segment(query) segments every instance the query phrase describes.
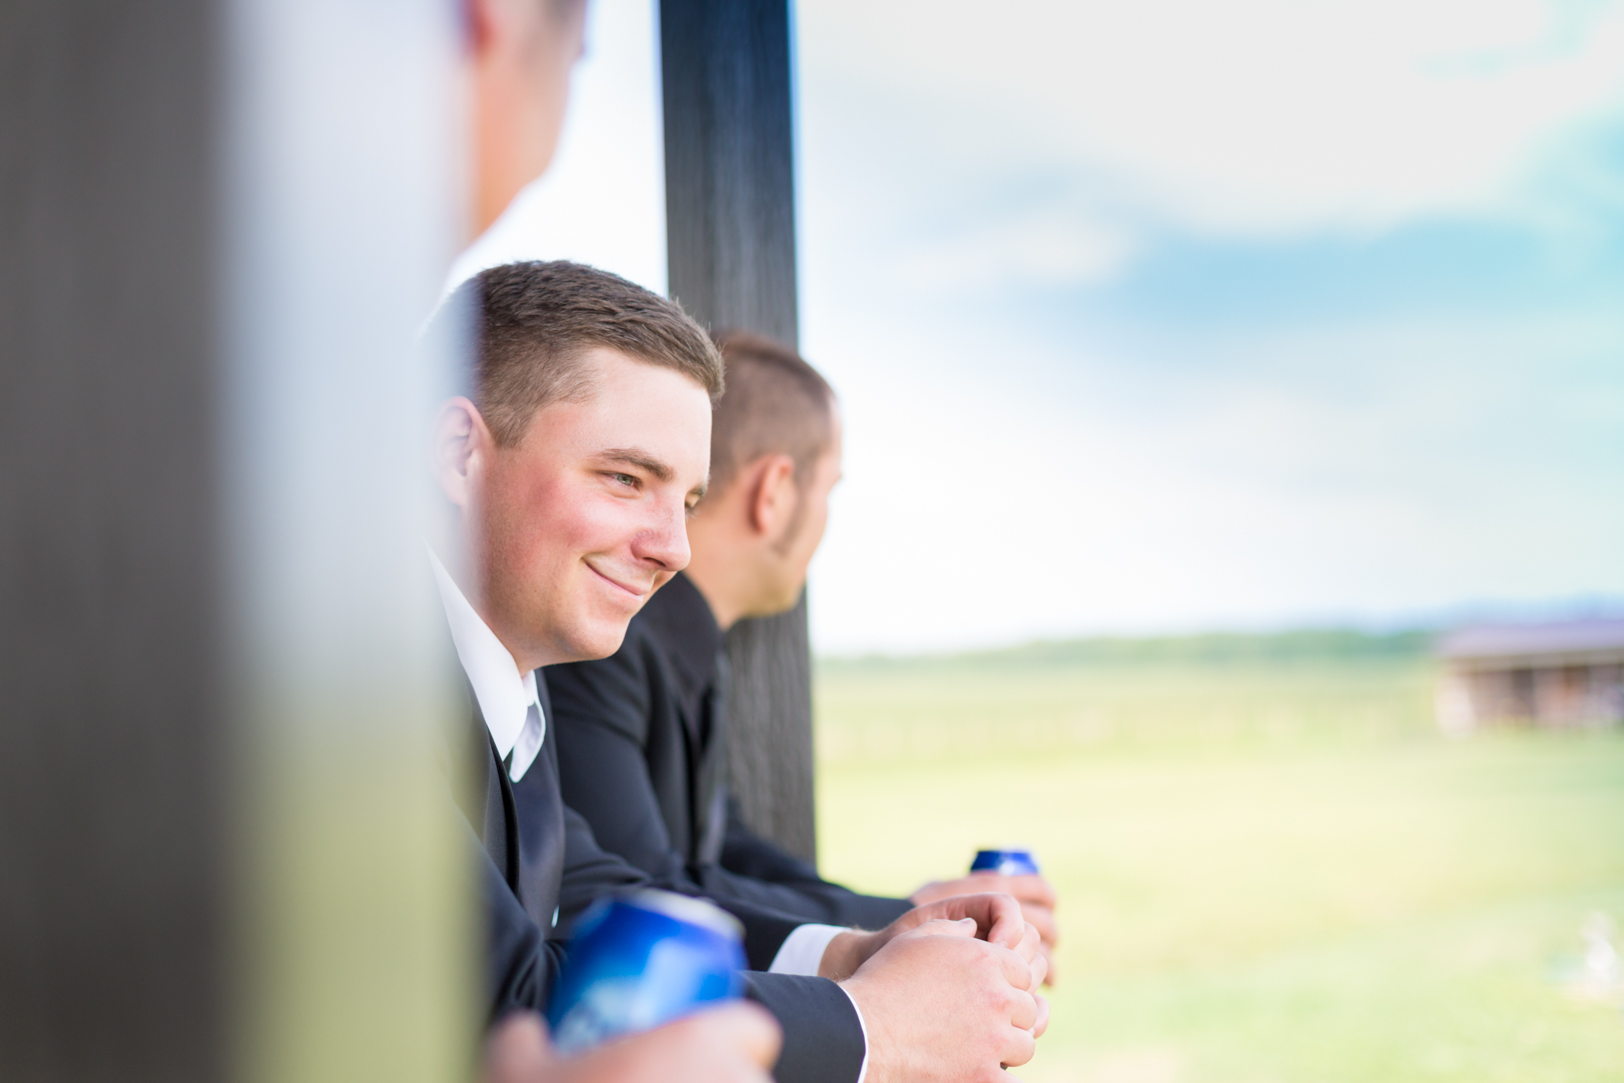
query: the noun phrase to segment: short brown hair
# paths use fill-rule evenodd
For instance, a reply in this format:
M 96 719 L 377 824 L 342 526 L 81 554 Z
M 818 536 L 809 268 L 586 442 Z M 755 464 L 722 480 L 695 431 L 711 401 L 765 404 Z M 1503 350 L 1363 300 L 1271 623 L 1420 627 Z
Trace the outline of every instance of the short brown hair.
M 740 468 L 767 453 L 786 453 L 794 460 L 797 484 L 803 484 L 818 458 L 830 445 L 833 435 L 835 393 L 825 379 L 790 347 L 764 336 L 734 331 L 719 335 L 716 341 L 726 365 L 727 392 L 718 403 L 713 420 L 711 455 L 711 492 L 724 492 Z
M 445 306 L 448 311 L 465 313 L 472 319 L 475 345 L 470 393 L 500 447 L 519 442 L 537 411 L 552 402 L 585 400 L 595 392 L 591 370 L 580 362 L 585 352 L 597 346 L 612 349 L 649 364 L 678 371 L 706 390 L 714 404 L 723 392 L 723 360 L 710 338 L 677 304 L 609 272 L 565 261 L 511 263 L 486 270 L 463 284 Z

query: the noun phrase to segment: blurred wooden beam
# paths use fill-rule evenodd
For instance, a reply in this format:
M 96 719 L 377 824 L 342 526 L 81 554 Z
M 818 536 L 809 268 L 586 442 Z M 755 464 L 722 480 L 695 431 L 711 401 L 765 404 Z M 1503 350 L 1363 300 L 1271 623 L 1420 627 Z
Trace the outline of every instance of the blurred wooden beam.
M 437 295 L 453 233 L 451 107 L 458 30 L 450 6 L 431 0 L 379 5 L 352 0 L 10 0 L 0 6 L 0 536 L 0 1078 L 9 1083 L 295 1083 L 445 1080 L 467 1069 L 474 1016 L 454 821 L 433 756 L 435 674 L 414 471 L 431 373 L 414 361 L 414 333 Z
M 213 1082 L 226 1076 L 227 933 L 224 804 L 218 470 L 215 436 L 219 266 L 210 208 L 216 200 L 213 57 L 220 19 L 210 0 L 133 0 L 124 4 L 20 0 L 0 5 L 0 455 L 0 799 L 0 1080 Z
M 796 345 L 798 336 L 793 157 L 793 104 L 790 9 L 787 0 L 661 0 L 660 19 L 670 291 L 692 315 L 715 330 L 747 329 Z M 805 595 L 794 611 L 775 618 L 741 621 L 727 636 L 733 679 L 728 699 L 731 731 L 730 784 L 752 826 L 808 860 L 815 856 L 809 647 Z

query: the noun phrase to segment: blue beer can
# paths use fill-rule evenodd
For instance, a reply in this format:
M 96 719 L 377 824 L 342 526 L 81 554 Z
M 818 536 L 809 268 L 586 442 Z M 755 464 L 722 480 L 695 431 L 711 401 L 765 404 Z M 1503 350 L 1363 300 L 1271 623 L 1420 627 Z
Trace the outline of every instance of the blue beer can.
M 993 872 L 1008 876 L 1038 874 L 1040 869 L 1028 849 L 990 849 L 978 851 L 970 868 L 971 872 Z
M 649 888 L 627 898 L 602 899 L 584 914 L 571 938 L 561 973 L 547 1012 L 555 1045 L 565 1053 L 583 1050 L 614 1036 L 649 1029 L 688 1013 L 704 1004 L 738 997 L 742 987 L 739 971 L 745 967 L 741 925 L 730 915 L 706 901 Z

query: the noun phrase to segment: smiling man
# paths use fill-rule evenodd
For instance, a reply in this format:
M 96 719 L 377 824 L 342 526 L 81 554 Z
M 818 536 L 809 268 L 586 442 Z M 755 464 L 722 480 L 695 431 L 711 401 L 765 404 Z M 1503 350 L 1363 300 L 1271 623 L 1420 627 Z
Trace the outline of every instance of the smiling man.
M 686 518 L 707 487 L 712 399 L 721 392 L 722 364 L 709 338 L 673 304 L 614 276 L 564 262 L 493 268 L 464 287 L 451 305 L 477 306 L 478 360 L 469 394 L 445 402 L 435 428 L 434 467 L 449 510 L 438 549 L 470 554 L 465 571 L 435 565 L 453 641 L 469 683 L 475 777 L 460 801 L 490 860 L 483 866 L 490 927 L 489 971 L 492 1014 L 544 1007 L 561 955 L 561 937 L 575 915 L 605 893 L 648 884 L 693 892 L 692 886 L 649 876 L 598 847 L 587 824 L 560 800 L 556 745 L 541 666 L 613 654 L 642 603 L 689 562 Z M 782 1082 L 1001 1079 L 1000 1065 L 1024 1063 L 1046 1023 L 1047 1004 L 1035 993 L 1045 971 L 1037 934 L 1006 894 L 960 896 L 912 910 L 875 934 L 806 923 L 802 918 L 741 900 L 717 900 L 745 924 L 749 994 L 778 1017 L 785 1039 L 775 1074 Z
M 469 240 L 489 228 L 523 188 L 548 168 L 564 119 L 572 63 L 582 54 L 586 0 L 461 0 L 464 45 L 459 66 L 467 130 L 464 220 Z M 539 1016 L 528 1010 L 506 1012 L 488 1038 L 487 1083 L 760 1083 L 779 1050 L 779 1029 L 756 1005 L 729 1003 L 563 1062 L 552 1052 Z M 503 924 L 498 915 L 514 918 L 516 905 L 501 874 L 480 854 L 491 930 L 522 928 L 522 921 Z M 523 685 L 503 678 L 510 664 L 487 641 L 471 655 L 497 661 L 493 671 L 481 672 L 480 683 L 491 695 L 517 691 L 523 717 Z M 482 623 L 463 599 L 461 609 L 447 601 L 461 628 L 478 644 Z M 440 568 L 442 585 L 458 598 L 462 595 Z M 442 540 L 442 552 L 460 555 L 462 547 Z

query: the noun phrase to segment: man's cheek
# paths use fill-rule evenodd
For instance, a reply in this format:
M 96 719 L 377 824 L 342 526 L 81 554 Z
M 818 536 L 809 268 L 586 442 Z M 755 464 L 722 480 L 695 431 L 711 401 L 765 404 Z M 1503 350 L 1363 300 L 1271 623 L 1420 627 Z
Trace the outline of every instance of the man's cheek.
M 601 498 L 580 500 L 576 505 L 577 513 L 573 522 L 572 539 L 576 547 L 584 552 L 603 552 L 616 550 L 628 544 L 638 528 L 635 508 L 630 502 Z

